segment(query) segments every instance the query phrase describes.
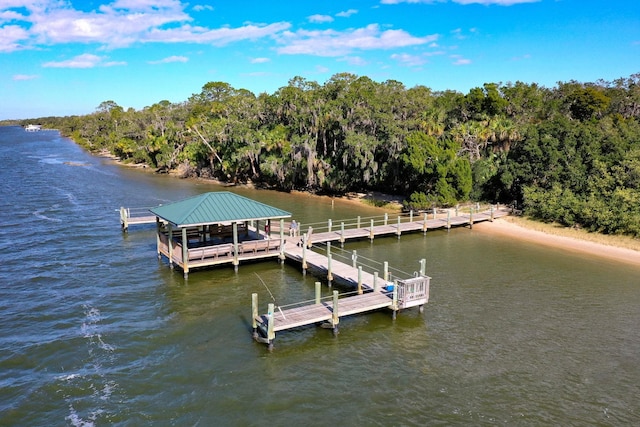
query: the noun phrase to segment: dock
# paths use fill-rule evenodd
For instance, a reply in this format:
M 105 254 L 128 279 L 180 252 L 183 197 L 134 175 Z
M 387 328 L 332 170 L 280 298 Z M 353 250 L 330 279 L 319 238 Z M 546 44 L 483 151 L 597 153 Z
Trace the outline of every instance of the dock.
M 130 225 L 152 224 L 156 223 L 156 216 L 151 214 L 149 208 L 130 208 L 120 207 L 119 211 L 120 213 L 120 222 L 123 232 L 128 232 Z

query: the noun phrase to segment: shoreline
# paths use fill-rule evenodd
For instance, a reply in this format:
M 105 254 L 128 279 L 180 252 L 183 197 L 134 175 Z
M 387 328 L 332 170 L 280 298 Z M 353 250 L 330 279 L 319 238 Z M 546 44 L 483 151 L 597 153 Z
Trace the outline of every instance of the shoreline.
M 618 242 L 613 241 L 608 244 L 586 240 L 577 235 L 573 236 L 552 233 L 534 228 L 543 223 L 534 222 L 530 224 L 512 217 L 504 217 L 491 222 L 485 222 L 474 224 L 474 229 L 484 233 L 500 235 L 545 246 L 558 248 L 580 253 L 588 254 L 633 265 L 640 266 L 640 250 L 625 247 Z M 403 197 L 374 192 L 360 193 L 348 193 L 342 196 L 321 195 L 295 190 L 291 193 L 302 194 L 311 197 L 316 197 L 336 200 L 342 203 L 355 203 L 378 209 L 390 211 L 401 209 Z M 145 173 L 156 173 L 145 165 L 128 165 L 115 156 L 105 153 L 100 153 L 99 156 L 107 159 L 121 166 L 137 169 Z M 169 174 L 176 178 L 198 181 L 205 181 L 224 186 L 229 185 L 217 180 L 200 178 L 182 178 L 175 174 Z M 259 189 L 251 184 L 232 184 L 238 186 Z
M 555 234 L 535 229 L 509 219 L 511 217 L 503 217 L 492 222 L 486 222 L 475 224 L 473 229 L 483 233 L 504 236 L 539 245 L 567 250 L 576 253 L 582 253 L 637 266 L 640 266 L 640 251 L 624 247 L 602 243 L 595 242 L 575 237 Z

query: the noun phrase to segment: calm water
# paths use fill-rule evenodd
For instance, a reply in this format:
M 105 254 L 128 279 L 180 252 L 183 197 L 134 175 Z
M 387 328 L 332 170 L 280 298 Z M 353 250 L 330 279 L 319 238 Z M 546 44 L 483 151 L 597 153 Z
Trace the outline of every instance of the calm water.
M 118 206 L 152 206 L 220 188 L 216 186 L 161 177 L 117 166 L 91 156 L 53 132 L 27 133 L 18 128 L 0 128 L 0 183 L 2 187 L 0 241 L 0 425 L 31 426 L 69 425 L 282 426 L 305 425 L 419 426 L 428 425 L 640 425 L 640 268 L 532 245 L 464 229 L 351 243 L 344 248 L 404 271 L 417 271 L 421 257 L 427 259 L 428 274 L 432 276 L 431 299 L 422 315 L 415 309 L 400 313 L 395 323 L 386 311 L 341 320 L 339 337 L 326 330 L 312 327 L 279 334 L 273 353 L 250 339 L 249 326 L 251 292 L 258 292 L 264 306 L 270 295 L 254 275 L 257 271 L 281 305 L 312 298 L 314 277 L 301 275 L 298 266 L 271 262 L 241 266 L 237 274 L 230 268 L 193 272 L 187 281 L 156 258 L 153 227 L 136 227 L 126 236 L 119 231 Z M 302 196 L 244 189 L 231 190 L 292 212 L 302 223 L 380 214 L 372 209 Z

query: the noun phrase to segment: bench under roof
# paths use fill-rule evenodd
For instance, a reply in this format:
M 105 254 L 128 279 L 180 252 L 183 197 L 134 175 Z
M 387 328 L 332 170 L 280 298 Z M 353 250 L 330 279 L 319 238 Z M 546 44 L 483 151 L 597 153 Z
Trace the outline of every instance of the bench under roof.
M 251 221 L 252 220 L 282 219 L 291 217 L 291 213 L 285 211 L 227 191 L 205 193 L 180 201 L 163 205 L 150 209 L 154 215 L 178 227 L 191 227 L 204 225 Z

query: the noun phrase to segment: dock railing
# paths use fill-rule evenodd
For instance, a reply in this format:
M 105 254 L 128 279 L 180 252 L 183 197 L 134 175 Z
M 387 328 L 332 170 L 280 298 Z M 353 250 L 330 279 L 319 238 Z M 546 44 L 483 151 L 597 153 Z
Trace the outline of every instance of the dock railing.
M 460 205 L 449 208 L 435 208 L 419 211 L 395 212 L 374 216 L 360 216 L 353 218 L 338 220 L 330 219 L 325 222 L 301 223 L 299 225 L 300 234 L 307 230 L 307 235 L 329 232 L 342 232 L 356 229 L 371 228 L 382 225 L 398 225 L 404 223 L 418 221 L 424 221 L 438 219 L 446 220 L 456 217 L 468 217 L 471 221 L 474 214 L 482 212 L 488 212 L 492 213 L 496 212 L 500 209 L 500 205 L 481 204 L 475 203 L 476 204 Z
M 119 211 L 120 213 L 120 221 L 123 231 L 128 231 L 129 226 L 135 224 L 150 224 L 156 222 L 156 217 L 152 215 L 149 208 L 142 207 L 138 208 L 132 208 L 120 207 Z

